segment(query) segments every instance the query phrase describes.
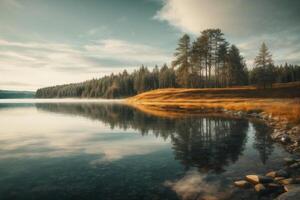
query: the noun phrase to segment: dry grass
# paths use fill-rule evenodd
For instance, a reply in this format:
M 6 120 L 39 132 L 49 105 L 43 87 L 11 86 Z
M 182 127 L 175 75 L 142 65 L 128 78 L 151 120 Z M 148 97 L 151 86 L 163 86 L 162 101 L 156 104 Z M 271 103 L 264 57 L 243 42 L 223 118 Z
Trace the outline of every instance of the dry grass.
M 272 89 L 262 90 L 258 90 L 254 87 L 224 88 L 226 89 L 175 89 L 175 88 L 156 90 L 140 94 L 134 97 L 127 99 L 127 102 L 146 112 L 162 116 L 175 116 L 179 113 L 198 114 L 204 111 L 212 112 L 217 109 L 224 108 L 222 109 L 245 111 L 250 112 L 254 110 L 264 112 L 275 117 L 295 123 L 300 123 L 300 82 L 284 84 L 278 84 Z

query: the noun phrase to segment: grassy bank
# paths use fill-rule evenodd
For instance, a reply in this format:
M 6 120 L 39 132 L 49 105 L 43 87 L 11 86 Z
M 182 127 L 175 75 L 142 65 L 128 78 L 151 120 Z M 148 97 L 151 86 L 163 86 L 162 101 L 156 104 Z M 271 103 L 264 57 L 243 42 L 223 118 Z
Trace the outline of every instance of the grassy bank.
M 229 110 L 251 112 L 263 112 L 279 120 L 286 120 L 292 123 L 300 123 L 300 82 L 293 82 L 295 83 L 277 84 L 272 88 L 268 89 L 256 89 L 255 87 L 223 88 L 192 89 L 172 88 L 155 90 L 143 93 L 127 99 L 128 103 L 144 111 L 149 112 L 152 114 L 168 116 L 177 115 L 178 113 L 199 114 L 206 112 L 212 112 L 224 109 Z

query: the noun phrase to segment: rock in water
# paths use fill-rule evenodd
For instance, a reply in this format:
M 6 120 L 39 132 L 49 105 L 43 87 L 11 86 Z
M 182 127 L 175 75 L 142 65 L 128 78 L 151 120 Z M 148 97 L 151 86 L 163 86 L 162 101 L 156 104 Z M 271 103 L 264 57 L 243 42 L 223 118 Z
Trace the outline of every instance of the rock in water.
M 259 183 L 269 183 L 273 182 L 273 179 L 270 177 L 265 176 L 251 175 L 247 175 L 245 178 L 247 181 L 255 185 Z
M 268 177 L 270 177 L 275 178 L 276 176 L 276 171 L 273 171 L 269 172 L 265 175 Z
M 265 186 L 264 185 L 259 183 L 260 184 L 256 184 L 255 187 L 255 191 L 261 194 L 265 193 L 267 191 Z
M 295 169 L 300 167 L 300 162 L 296 162 L 298 163 L 295 163 L 289 166 L 291 168 Z
M 284 177 L 275 177 L 274 180 L 275 181 L 279 182 L 280 181 L 286 178 Z
M 292 142 L 291 141 L 290 137 L 287 135 L 283 135 L 280 139 L 281 142 L 285 144 Z
M 235 181 L 234 184 L 236 187 L 243 188 L 250 188 L 251 186 L 252 185 L 248 182 L 244 180 L 239 180 L 241 181 Z
M 245 179 L 249 182 L 255 185 L 259 183 L 259 176 L 257 175 L 246 175 Z
M 282 169 L 280 171 L 279 169 L 276 173 L 276 177 L 285 177 L 285 178 L 289 177 L 289 174 L 287 173 L 288 172 Z
M 296 162 L 296 160 L 292 158 L 284 158 L 284 160 L 286 163 L 286 164 L 290 165 Z
M 298 187 L 293 189 L 292 189 L 287 192 L 282 194 L 275 199 L 277 200 L 299 200 L 300 198 L 300 187 Z
M 282 185 L 287 185 L 292 184 L 293 180 L 292 178 L 287 178 L 289 179 L 284 179 L 279 181 L 279 183 L 284 184 Z
M 262 183 L 269 183 L 273 182 L 273 179 L 271 177 L 263 176 L 259 176 L 259 182 Z
M 269 183 L 268 185 L 267 183 L 267 188 L 269 191 L 270 192 L 279 194 L 285 192 L 285 190 L 284 186 L 279 184 L 273 183 Z

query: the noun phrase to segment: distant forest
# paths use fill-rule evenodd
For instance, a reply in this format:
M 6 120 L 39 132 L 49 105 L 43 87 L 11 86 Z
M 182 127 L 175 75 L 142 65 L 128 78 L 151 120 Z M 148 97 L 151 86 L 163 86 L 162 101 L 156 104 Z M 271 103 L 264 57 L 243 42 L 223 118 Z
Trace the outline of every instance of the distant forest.
M 193 42 L 187 33 L 180 38 L 174 54 L 175 59 L 172 62 L 171 66 L 164 65 L 160 67 L 156 66 L 151 70 L 144 66 L 129 74 L 125 69 L 122 73 L 114 74 L 97 79 L 90 80 L 80 83 L 74 83 L 38 89 L 35 97 L 42 98 L 82 97 L 85 98 L 119 98 L 131 96 L 150 90 L 161 88 L 213 88 L 252 85 L 262 88 L 272 87 L 272 83 L 282 83 L 300 81 L 300 66 L 287 64 L 278 66 L 274 64 L 271 53 L 265 43 L 262 44 L 255 59 L 254 66 L 251 70 L 247 67 L 244 59 L 241 55 L 239 49 L 234 45 L 229 45 L 220 29 L 206 29 Z

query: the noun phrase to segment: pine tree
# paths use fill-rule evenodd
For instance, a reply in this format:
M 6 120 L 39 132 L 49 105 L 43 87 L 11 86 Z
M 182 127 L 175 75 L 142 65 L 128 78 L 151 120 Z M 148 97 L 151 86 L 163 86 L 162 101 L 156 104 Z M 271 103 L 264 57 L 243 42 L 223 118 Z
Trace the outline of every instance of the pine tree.
M 174 55 L 175 56 L 175 60 L 172 63 L 173 67 L 174 67 L 178 66 L 177 73 L 178 73 L 177 78 L 178 84 L 182 87 L 188 87 L 189 83 L 189 81 L 188 79 L 191 68 L 190 61 L 190 49 L 191 51 L 190 42 L 190 38 L 186 33 L 185 35 L 179 39 L 179 41 L 178 46 Z
M 264 89 L 265 87 L 266 89 L 267 85 L 271 85 L 271 87 L 274 80 L 274 66 L 272 56 L 267 47 L 265 43 L 263 42 L 260 48 L 259 53 L 255 59 L 255 65 L 256 69 L 254 69 L 255 73 L 255 79 L 258 85 L 262 85 Z

